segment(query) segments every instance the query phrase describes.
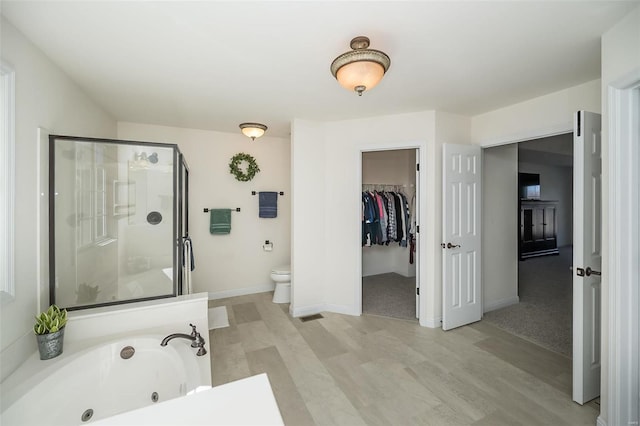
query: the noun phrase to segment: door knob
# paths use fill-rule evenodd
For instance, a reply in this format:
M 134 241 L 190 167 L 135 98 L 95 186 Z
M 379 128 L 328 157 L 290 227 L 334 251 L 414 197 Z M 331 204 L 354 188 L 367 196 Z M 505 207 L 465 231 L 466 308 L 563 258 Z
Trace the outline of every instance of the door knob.
M 450 249 L 454 248 L 461 247 L 460 245 L 455 245 L 449 242 L 448 244 L 447 242 L 447 248 Z
M 587 267 L 585 271 L 586 272 L 586 276 L 596 275 L 601 276 L 601 272 L 600 271 L 596 271 L 591 268 L 592 267 Z
M 600 276 L 602 272 L 593 270 L 590 266 L 585 269 L 581 268 L 576 268 L 577 274 L 577 275 L 582 277 L 587 276 L 596 275 Z

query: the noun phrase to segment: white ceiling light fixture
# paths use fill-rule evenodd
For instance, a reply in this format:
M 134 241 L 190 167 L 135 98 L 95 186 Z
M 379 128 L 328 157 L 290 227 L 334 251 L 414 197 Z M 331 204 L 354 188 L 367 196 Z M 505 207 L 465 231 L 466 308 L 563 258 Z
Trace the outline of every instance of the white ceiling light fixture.
M 381 80 L 390 66 L 390 59 L 388 55 L 381 51 L 369 49 L 370 41 L 368 37 L 364 36 L 358 36 L 351 40 L 350 44 L 352 51 L 346 52 L 334 59 L 330 68 L 332 74 L 342 86 L 348 90 L 356 91 L 360 97 L 365 90 L 369 90 L 376 86 Z
M 239 126 L 242 132 L 245 136 L 249 137 L 253 140 L 262 136 L 263 136 L 267 129 L 268 129 L 266 125 L 258 123 L 252 123 L 246 122 L 248 123 L 241 123 Z

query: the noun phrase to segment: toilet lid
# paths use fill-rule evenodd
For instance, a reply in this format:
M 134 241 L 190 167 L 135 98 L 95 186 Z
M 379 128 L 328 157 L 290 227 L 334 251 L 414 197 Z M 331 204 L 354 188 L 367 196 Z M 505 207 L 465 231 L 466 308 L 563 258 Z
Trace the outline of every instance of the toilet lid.
M 272 269 L 272 273 L 280 275 L 285 275 L 290 274 L 290 265 L 284 265 L 286 266 L 281 266 L 275 267 Z

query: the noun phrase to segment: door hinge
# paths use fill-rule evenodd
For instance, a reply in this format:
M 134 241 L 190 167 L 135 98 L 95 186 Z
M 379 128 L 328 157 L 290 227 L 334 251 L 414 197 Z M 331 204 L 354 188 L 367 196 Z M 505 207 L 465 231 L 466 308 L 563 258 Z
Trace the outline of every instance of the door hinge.
M 416 165 L 416 171 L 420 171 L 420 165 L 418 162 Z
M 578 111 L 577 114 L 577 137 L 580 137 L 581 135 L 581 111 Z
M 419 233 L 420 232 L 419 225 L 417 225 L 416 228 L 416 233 Z
M 418 286 L 416 289 L 416 294 L 419 295 L 420 293 L 419 289 L 420 291 L 420 289 Z

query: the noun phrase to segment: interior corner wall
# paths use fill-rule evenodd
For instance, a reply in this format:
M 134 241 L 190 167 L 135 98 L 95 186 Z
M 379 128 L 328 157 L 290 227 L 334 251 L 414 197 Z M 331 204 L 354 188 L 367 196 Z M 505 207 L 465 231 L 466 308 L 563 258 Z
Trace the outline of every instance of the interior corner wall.
M 609 90 L 614 83 L 640 69 L 640 5 L 603 35 L 601 44 L 602 80 L 601 90 L 602 98 L 602 203 L 603 207 L 602 216 L 602 224 L 609 224 L 609 113 L 608 109 L 609 101 Z M 608 274 L 612 260 L 609 255 L 609 226 L 603 226 L 602 235 L 602 269 L 603 273 L 602 306 L 601 316 L 602 320 L 601 351 L 601 403 L 598 424 L 612 424 L 609 409 L 616 411 L 616 407 L 608 407 L 611 403 L 615 404 L 621 401 L 609 400 L 609 387 L 610 379 L 615 381 L 615 371 L 610 371 L 609 356 L 610 301 L 607 285 L 616 286 L 624 285 L 624 283 L 609 283 Z M 615 421 L 617 413 L 612 413 Z M 613 389 L 611 394 L 618 396 Z
M 484 191 L 482 215 L 483 227 L 482 252 L 483 312 L 487 312 L 505 307 L 519 302 L 518 288 L 518 144 L 510 144 L 502 146 L 483 149 L 483 183 Z
M 361 290 L 361 203 L 358 195 L 361 191 L 361 152 L 369 150 L 420 148 L 421 162 L 427 162 L 427 156 L 435 153 L 435 112 L 429 111 L 416 113 L 323 123 L 315 123 L 295 119 L 292 130 L 292 155 L 293 227 L 292 241 L 293 259 L 293 315 L 298 316 L 324 310 L 354 315 L 361 314 L 358 295 Z M 435 187 L 426 185 L 434 171 L 429 164 L 421 176 L 422 192 L 421 203 L 423 224 L 427 222 L 427 203 L 435 209 Z M 430 246 L 421 251 L 418 261 L 423 271 L 427 271 L 427 258 L 434 259 L 437 252 Z M 433 224 L 427 224 L 424 233 L 432 238 L 436 231 Z M 434 285 L 431 273 L 421 279 L 425 287 Z
M 32 332 L 33 318 L 39 311 L 38 291 L 37 284 L 40 280 L 38 265 L 40 241 L 48 242 L 48 229 L 38 230 L 39 174 L 46 173 L 49 164 L 43 164 L 44 170 L 40 170 L 41 148 L 38 138 L 38 127 L 46 128 L 53 134 L 111 138 L 116 137 L 116 121 L 86 95 L 80 87 L 9 22 L 2 16 L 1 26 L 2 58 L 15 69 L 15 193 L 20 195 L 15 198 L 15 299 L 2 306 L 0 317 L 0 382 L 12 372 L 35 350 L 35 339 Z M 49 259 L 41 259 L 46 264 Z
M 576 111 L 583 110 L 599 113 L 601 109 L 601 81 L 598 79 L 542 96 L 472 117 L 471 122 L 471 137 L 472 143 L 485 147 L 517 142 L 559 134 L 573 131 L 573 115 Z
M 287 138 L 265 136 L 253 141 L 239 132 L 234 134 L 212 131 L 120 122 L 117 127 L 119 139 L 177 144 L 184 155 L 189 168 L 189 234 L 192 238 L 195 260 L 195 269 L 191 274 L 193 292 L 209 292 L 209 297 L 213 299 L 274 290 L 274 284 L 270 278 L 271 268 L 290 264 L 291 237 L 290 144 Z M 250 182 L 238 182 L 230 173 L 228 164 L 233 156 L 240 152 L 247 153 L 255 158 L 260 170 Z M 229 235 L 211 235 L 209 231 L 210 214 L 203 212 L 205 208 L 232 208 L 231 231 Z M 283 191 L 284 195 L 278 195 L 278 213 L 276 218 L 258 218 L 258 196 L 252 196 L 251 191 Z M 269 252 L 262 250 L 266 239 L 273 243 L 273 250 Z

